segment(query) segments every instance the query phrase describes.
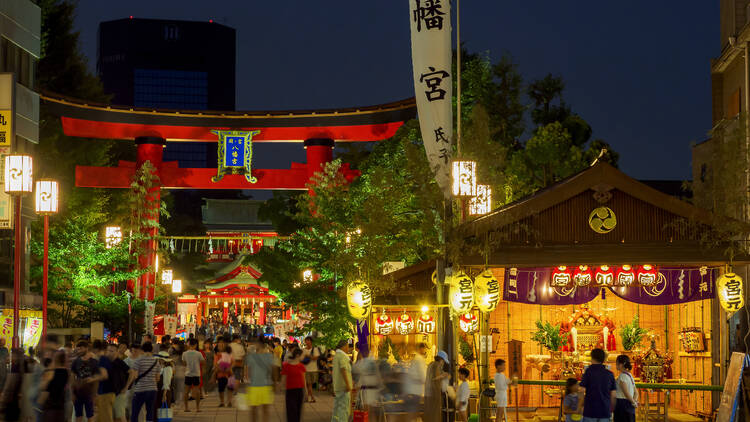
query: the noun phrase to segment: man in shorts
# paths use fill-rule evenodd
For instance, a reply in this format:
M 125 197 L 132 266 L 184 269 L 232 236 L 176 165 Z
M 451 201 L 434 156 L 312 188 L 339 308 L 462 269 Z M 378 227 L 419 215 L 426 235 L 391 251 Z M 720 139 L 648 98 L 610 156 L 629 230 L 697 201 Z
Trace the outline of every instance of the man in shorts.
M 312 337 L 307 336 L 304 340 L 305 345 L 302 356 L 302 363 L 305 364 L 305 378 L 307 394 L 307 402 L 316 402 L 313 393 L 313 384 L 317 383 L 318 379 L 318 360 L 321 355 L 321 351 L 319 347 L 313 346 Z
M 189 399 L 192 391 L 196 404 L 196 412 L 200 412 L 200 401 L 201 397 L 200 390 L 201 364 L 204 360 L 203 355 L 197 350 L 198 344 L 198 340 L 192 337 L 188 342 L 188 350 L 182 354 L 182 361 L 186 364 L 185 383 L 185 389 L 184 400 L 185 412 L 189 412 Z
M 246 377 L 249 381 L 249 385 L 247 393 L 247 401 L 250 407 L 250 421 L 266 421 L 270 420 L 270 406 L 274 401 L 274 396 L 272 376 L 273 358 L 269 345 L 262 341 L 257 346 L 256 353 L 246 354 L 245 358 L 246 370 Z M 262 418 L 258 418 L 258 407 L 262 407 Z
M 78 422 L 84 422 L 84 411 L 87 420 L 92 420 L 94 416 L 94 400 L 97 390 L 97 382 L 101 379 L 106 379 L 106 376 L 100 376 L 99 363 L 94 354 L 90 351 L 88 341 L 82 340 L 77 343 L 76 348 L 77 357 L 72 364 L 71 371 L 74 376 L 73 390 L 75 415 Z

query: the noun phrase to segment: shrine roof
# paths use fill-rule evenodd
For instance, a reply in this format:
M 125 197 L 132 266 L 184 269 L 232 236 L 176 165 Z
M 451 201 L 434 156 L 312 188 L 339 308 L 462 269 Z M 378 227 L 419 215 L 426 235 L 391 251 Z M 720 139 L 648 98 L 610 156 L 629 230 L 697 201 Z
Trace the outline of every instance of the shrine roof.
M 598 162 L 588 168 L 529 196 L 467 222 L 460 228 L 466 240 L 489 245 L 489 252 L 475 253 L 461 258 L 462 264 L 481 267 L 487 264 L 495 266 L 547 266 L 589 264 L 618 264 L 638 262 L 649 262 L 661 265 L 721 264 L 727 261 L 726 245 L 708 246 L 703 240 L 719 219 L 710 212 L 655 189 L 630 177 L 605 162 Z M 597 233 L 588 225 L 591 211 L 602 206 L 610 208 L 616 217 L 617 224 L 606 233 Z M 750 256 L 735 256 L 735 262 L 748 262 Z
M 532 216 L 589 191 L 593 194 L 599 192 L 605 193 L 616 190 L 634 198 L 678 216 L 710 225 L 714 218 L 710 212 L 673 196 L 662 192 L 644 183 L 630 177 L 606 162 L 600 161 L 578 173 L 538 191 L 527 197 L 511 203 L 473 220 L 464 225 L 465 233 L 479 233 L 516 222 L 524 218 Z M 601 203 L 606 206 L 607 201 Z
M 198 290 L 200 291 L 222 289 L 234 284 L 239 285 L 256 285 L 267 289 L 258 280 L 263 274 L 251 264 L 244 265 L 243 260 L 248 254 L 246 251 L 237 255 L 233 261 L 221 267 L 215 271 L 215 275 L 211 278 L 196 282 L 196 284 L 200 286 Z
M 216 129 L 243 130 L 260 129 L 261 133 L 254 137 L 253 141 L 280 142 L 299 142 L 313 138 L 328 138 L 344 142 L 367 141 L 378 141 L 391 137 L 404 122 L 416 117 L 416 107 L 414 98 L 378 105 L 335 109 L 242 111 L 176 110 L 144 108 L 97 103 L 44 92 L 40 97 L 43 103 L 55 114 L 61 116 L 65 135 L 92 138 L 133 140 L 137 136 L 155 136 L 164 138 L 168 141 L 183 141 L 216 142 L 216 136 L 210 131 Z

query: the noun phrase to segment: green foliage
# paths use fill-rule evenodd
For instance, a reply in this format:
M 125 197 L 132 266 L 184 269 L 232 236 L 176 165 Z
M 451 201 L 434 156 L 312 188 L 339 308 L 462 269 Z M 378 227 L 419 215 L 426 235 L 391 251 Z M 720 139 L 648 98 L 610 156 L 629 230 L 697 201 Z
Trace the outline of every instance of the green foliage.
M 466 364 L 469 365 L 475 361 L 474 348 L 467 340 L 465 335 L 461 335 L 459 338 L 459 352 Z
M 389 336 L 385 336 L 378 346 L 378 360 L 388 360 L 391 355 L 397 363 L 402 361 L 401 353 L 400 352 L 393 342 Z
M 562 335 L 560 331 L 560 325 L 558 324 L 554 325 L 548 322 L 542 322 L 541 320 L 537 320 L 535 324 L 537 329 L 532 336 L 532 340 L 551 351 L 558 351 L 561 347 L 567 343 L 567 338 Z
M 631 322 L 620 329 L 620 335 L 622 343 L 624 349 L 629 351 L 632 350 L 639 345 L 644 337 L 650 333 L 648 329 L 641 328 L 639 324 L 639 317 L 637 313 Z
M 377 143 L 368 155 L 367 148 L 350 148 L 343 154 L 362 175 L 349 185 L 342 174 L 340 159 L 330 163 L 314 179 L 313 194 L 288 195 L 276 194 L 261 211 L 260 215 L 271 218 L 282 233 L 291 235 L 288 240 L 279 241 L 274 250 L 264 250 L 248 259 L 259 267 L 270 288 L 278 292 L 283 300 L 310 316 L 302 331 L 320 331 L 329 345 L 339 338 L 350 337 L 352 320 L 347 316 L 344 292 L 348 282 L 362 278 L 370 285 L 376 298 L 394 287 L 390 278 L 381 276 L 384 261 L 402 261 L 408 265 L 438 257 L 444 253 L 454 257 L 466 252 L 462 238 L 455 233 L 460 213 L 456 208 L 444 234 L 444 202 L 426 157 L 417 120 L 405 123 L 391 139 Z M 493 65 L 487 56 L 473 55 L 463 51 L 462 122 L 463 126 L 462 157 L 477 160 L 480 181 L 493 187 L 495 205 L 503 204 L 550 185 L 588 166 L 607 145 L 599 140 L 590 141 L 591 128 L 562 101 L 563 80 L 550 77 L 534 82 L 526 89 L 515 64 L 507 55 Z M 312 283 L 300 285 L 302 269 L 311 268 L 320 278 Z M 533 121 L 538 125 L 523 142 L 530 107 Z M 526 90 L 534 103 L 527 107 L 522 96 Z M 610 153 L 602 158 L 616 161 L 616 155 Z
M 62 225 L 58 224 L 52 227 L 50 232 L 48 294 L 50 309 L 50 324 L 54 327 L 66 327 L 87 325 L 91 318 L 105 322 L 106 327 L 116 332 L 124 326 L 127 309 L 127 299 L 123 294 L 112 295 L 112 285 L 121 285 L 126 281 L 137 277 L 143 272 L 134 268 L 134 258 L 128 249 L 128 242 L 124 242 L 108 250 L 96 232 L 91 232 L 74 221 L 68 220 Z M 41 293 L 41 266 L 34 266 L 31 271 L 34 282 L 34 290 Z M 31 244 L 31 251 L 34 256 L 41 256 L 43 252 L 43 242 L 34 239 Z

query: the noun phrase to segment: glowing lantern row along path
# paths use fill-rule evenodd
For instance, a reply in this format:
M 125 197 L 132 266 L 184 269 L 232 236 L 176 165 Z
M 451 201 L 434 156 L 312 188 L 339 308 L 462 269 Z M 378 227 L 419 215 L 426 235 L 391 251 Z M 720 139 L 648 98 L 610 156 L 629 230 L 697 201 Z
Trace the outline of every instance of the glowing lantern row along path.
M 52 112 L 60 116 L 64 133 L 71 137 L 110 139 L 134 142 L 137 150 L 136 162 L 120 162 L 117 167 L 100 167 L 76 166 L 76 186 L 98 188 L 128 188 L 137 169 L 148 161 L 155 167 L 161 189 L 262 189 L 305 190 L 313 175 L 332 159 L 335 142 L 367 142 L 384 140 L 393 136 L 402 124 L 416 115 L 414 99 L 373 106 L 343 109 L 298 111 L 185 111 L 144 109 L 96 104 L 46 93 L 41 98 Z M 306 150 L 307 163 L 292 163 L 289 169 L 252 169 L 252 176 L 257 180 L 253 184 L 241 174 L 229 174 L 217 179 L 217 168 L 180 168 L 177 162 L 163 162 L 163 152 L 172 142 L 217 142 L 216 130 L 259 131 L 251 138 L 254 143 L 277 142 L 302 142 Z M 141 299 L 154 300 L 155 273 L 148 272 L 139 281 Z M 156 245 L 154 241 L 148 247 L 149 253 L 140 258 L 141 268 L 153 267 L 156 257 Z M 344 164 L 342 171 L 347 180 L 354 180 L 360 173 Z M 150 197 L 154 207 L 160 202 L 158 188 Z

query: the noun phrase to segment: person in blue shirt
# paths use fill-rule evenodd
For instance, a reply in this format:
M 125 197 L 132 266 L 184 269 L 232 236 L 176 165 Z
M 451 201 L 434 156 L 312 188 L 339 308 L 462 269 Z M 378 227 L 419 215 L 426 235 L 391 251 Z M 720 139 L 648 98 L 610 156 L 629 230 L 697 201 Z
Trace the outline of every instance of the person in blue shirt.
M 606 354 L 602 349 L 596 348 L 591 351 L 591 364 L 584 373 L 579 385 L 582 391 L 583 399 L 579 399 L 577 413 L 580 413 L 582 407 L 583 422 L 609 422 L 614 408 L 616 391 L 617 390 L 613 373 L 606 368 L 603 364 L 606 359 Z

